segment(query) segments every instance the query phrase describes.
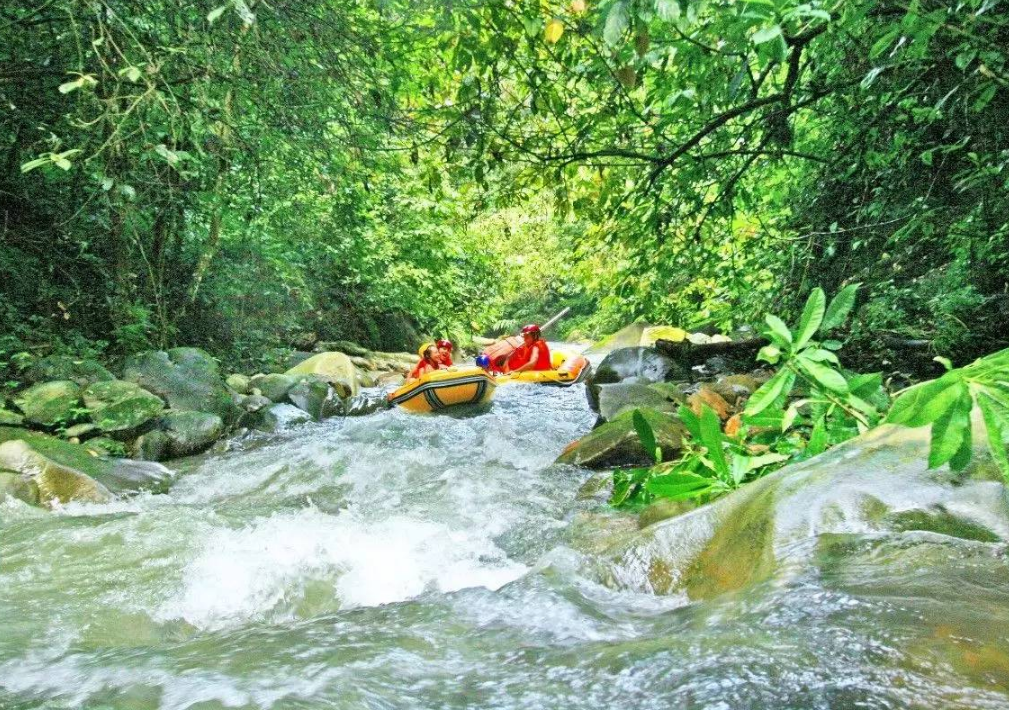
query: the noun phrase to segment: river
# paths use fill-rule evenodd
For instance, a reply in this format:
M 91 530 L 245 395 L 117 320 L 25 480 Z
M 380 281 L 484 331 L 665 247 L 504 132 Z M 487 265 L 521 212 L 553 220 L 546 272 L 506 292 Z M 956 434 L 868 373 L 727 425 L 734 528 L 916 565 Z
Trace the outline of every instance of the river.
M 55 514 L 8 502 L 0 510 L 0 706 L 3 710 L 289 708 L 754 708 L 1006 708 L 1006 689 L 928 650 L 922 615 L 940 614 L 965 578 L 977 587 L 979 619 L 998 622 L 995 647 L 1009 626 L 1004 559 L 985 572 L 985 554 L 962 557 L 959 578 L 940 581 L 950 597 L 879 592 L 900 580 L 874 580 L 871 564 L 859 579 L 825 582 L 821 573 L 801 575 L 702 602 L 613 590 L 601 584 L 584 533 L 590 519 L 620 521 L 597 502 L 575 496 L 589 472 L 550 465 L 566 443 L 589 430 L 593 421 L 581 385 L 567 390 L 516 386 L 500 388 L 490 412 L 424 417 L 393 411 L 302 426 L 268 442 L 185 462 L 171 491 L 98 506 L 72 505 Z

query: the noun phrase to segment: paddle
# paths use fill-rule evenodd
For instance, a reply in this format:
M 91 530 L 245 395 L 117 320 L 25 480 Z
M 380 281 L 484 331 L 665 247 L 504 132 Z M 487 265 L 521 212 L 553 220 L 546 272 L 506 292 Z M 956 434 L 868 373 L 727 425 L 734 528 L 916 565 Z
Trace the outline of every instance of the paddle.
M 523 344 L 522 336 L 518 335 L 503 339 L 487 347 L 482 353 L 486 355 L 490 358 L 492 362 L 497 362 L 500 358 L 509 356 L 519 347 Z M 546 330 L 552 326 L 571 310 L 566 307 L 561 311 L 545 323 L 541 328 L 541 332 Z

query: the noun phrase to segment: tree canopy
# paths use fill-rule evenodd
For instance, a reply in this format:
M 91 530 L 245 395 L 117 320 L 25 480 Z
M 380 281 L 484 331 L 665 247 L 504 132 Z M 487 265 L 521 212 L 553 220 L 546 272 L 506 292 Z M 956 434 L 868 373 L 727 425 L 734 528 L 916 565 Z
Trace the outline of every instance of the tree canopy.
M 867 345 L 914 340 L 962 360 L 1005 343 L 1004 319 L 1009 313 L 1009 205 L 1006 191 L 1009 21 L 1001 1 L 590 0 L 544 1 L 312 0 L 129 3 L 118 0 L 42 0 L 0 10 L 0 136 L 3 140 L 0 321 L 7 351 L 30 347 L 106 349 L 113 355 L 186 342 L 246 360 L 296 343 L 307 334 L 395 349 L 435 331 L 457 337 L 509 328 L 570 304 L 576 312 L 566 327 L 591 336 L 634 319 L 731 329 L 771 309 L 796 310 L 813 287 L 863 283 L 853 330 Z

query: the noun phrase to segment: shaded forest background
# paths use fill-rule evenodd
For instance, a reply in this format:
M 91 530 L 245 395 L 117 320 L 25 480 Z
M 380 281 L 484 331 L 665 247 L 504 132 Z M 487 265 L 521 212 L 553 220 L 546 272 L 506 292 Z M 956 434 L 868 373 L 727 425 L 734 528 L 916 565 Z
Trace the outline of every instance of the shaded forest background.
M 505 330 L 571 305 L 564 334 L 596 336 L 637 319 L 725 331 L 801 305 L 811 288 L 863 283 L 850 338 L 862 353 L 946 355 L 959 364 L 1009 341 L 1009 49 L 1007 3 L 990 0 L 843 2 L 676 0 L 542 1 L 300 0 L 131 3 L 117 0 L 38 0 L 0 9 L 0 369 L 53 352 L 118 359 L 135 351 L 183 344 L 201 346 L 233 364 L 261 366 L 314 340 L 350 339 L 378 349 L 406 349 L 431 332 L 457 339 Z

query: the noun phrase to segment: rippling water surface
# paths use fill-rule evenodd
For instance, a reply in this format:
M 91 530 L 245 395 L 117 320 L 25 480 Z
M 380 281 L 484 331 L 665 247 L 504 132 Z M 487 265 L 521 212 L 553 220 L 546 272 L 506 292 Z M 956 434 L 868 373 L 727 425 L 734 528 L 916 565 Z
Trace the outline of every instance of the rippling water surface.
M 953 543 L 940 537 L 847 541 L 846 563 L 704 602 L 611 591 L 593 579 L 590 546 L 581 545 L 587 516 L 605 515 L 597 503 L 575 499 L 587 472 L 550 465 L 566 443 L 590 429 L 593 419 L 580 386 L 567 390 L 515 386 L 500 388 L 491 411 L 457 416 L 416 416 L 397 411 L 307 425 L 265 445 L 186 463 L 170 493 L 97 506 L 71 506 L 56 515 L 8 502 L 0 510 L 0 709 L 113 708 L 117 709 L 316 708 L 1004 708 L 1009 707 L 1009 575 L 1001 546 Z M 922 560 L 943 559 L 943 573 L 920 578 Z

